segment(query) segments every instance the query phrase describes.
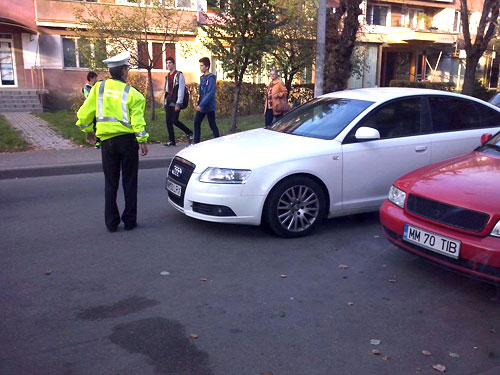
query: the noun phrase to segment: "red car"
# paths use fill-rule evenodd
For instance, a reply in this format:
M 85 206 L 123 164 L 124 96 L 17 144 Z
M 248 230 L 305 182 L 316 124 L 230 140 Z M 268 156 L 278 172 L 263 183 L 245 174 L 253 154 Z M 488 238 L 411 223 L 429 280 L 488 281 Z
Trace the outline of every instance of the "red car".
M 403 249 L 460 272 L 484 279 L 491 282 L 500 283 L 500 132 L 493 136 L 485 134 L 482 138 L 482 145 L 471 153 L 426 166 L 411 172 L 398 179 L 390 189 L 389 196 L 380 209 L 380 217 L 384 232 L 389 241 Z

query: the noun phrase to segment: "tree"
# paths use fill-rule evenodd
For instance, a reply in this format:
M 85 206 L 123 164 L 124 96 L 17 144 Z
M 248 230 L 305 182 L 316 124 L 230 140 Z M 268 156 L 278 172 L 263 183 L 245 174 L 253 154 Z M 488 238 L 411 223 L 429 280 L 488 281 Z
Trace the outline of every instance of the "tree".
M 285 86 L 290 94 L 293 78 L 301 71 L 313 63 L 315 50 L 314 47 L 316 18 L 317 6 L 316 1 L 298 0 L 280 0 L 277 2 L 278 12 L 278 21 L 280 26 L 276 28 L 274 32 L 275 38 L 275 46 L 271 52 L 273 62 L 284 76 Z
M 325 85 L 325 91 L 329 92 L 343 90 L 345 89 L 352 70 L 352 62 L 351 57 L 355 46 L 356 36 L 359 26 L 359 22 L 358 17 L 361 13 L 360 4 L 362 0 L 340 0 L 339 6 L 331 11 L 327 14 L 326 42 Z
M 203 41 L 204 45 L 221 61 L 224 70 L 228 76 L 234 79 L 235 85 L 232 114 L 231 119 L 230 132 L 236 131 L 240 94 L 244 76 L 249 69 L 259 65 L 265 52 L 269 52 L 274 48 L 273 41 L 273 31 L 276 27 L 275 9 L 273 5 L 273 0 L 232 0 L 224 10 L 215 11 L 214 16 L 206 15 L 207 21 L 202 27 L 207 36 Z
M 461 5 L 460 9 L 466 55 L 466 67 L 464 77 L 464 81 L 462 93 L 469 95 L 472 94 L 475 81 L 475 74 L 479 60 L 487 48 L 490 41 L 493 37 L 498 26 L 498 21 L 500 4 L 500 0 L 484 0 L 481 16 L 475 37 L 474 43 L 472 43 L 470 30 L 469 15 L 467 0 L 460 0 Z
M 185 29 L 195 30 L 196 26 L 183 18 L 183 11 L 175 10 L 173 0 L 167 1 L 152 0 L 143 4 L 140 0 L 136 0 L 136 6 L 116 6 L 112 4 L 102 4 L 98 6 L 88 3 L 75 6 L 75 16 L 78 22 L 85 26 L 85 30 L 79 29 L 75 30 L 78 35 L 85 39 L 95 41 L 106 41 L 105 51 L 110 56 L 127 49 L 131 54 L 131 63 L 136 66 L 147 70 L 148 82 L 148 100 L 151 112 L 151 119 L 155 118 L 155 106 L 152 70 L 161 58 L 168 45 L 176 41 L 180 30 Z M 156 41 L 155 48 L 152 53 L 148 47 L 148 41 Z M 92 60 L 97 60 L 95 55 Z

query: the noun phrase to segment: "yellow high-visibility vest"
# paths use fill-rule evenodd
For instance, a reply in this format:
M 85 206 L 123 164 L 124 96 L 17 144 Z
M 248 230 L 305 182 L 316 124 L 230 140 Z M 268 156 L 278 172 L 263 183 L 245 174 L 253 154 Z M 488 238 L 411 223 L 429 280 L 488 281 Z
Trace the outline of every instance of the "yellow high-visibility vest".
M 146 131 L 146 123 L 144 118 L 145 100 L 144 96 L 133 87 L 119 80 L 111 79 L 98 82 L 93 86 L 88 97 L 80 108 L 77 113 L 78 120 L 76 126 L 84 132 L 89 132 L 93 131 L 93 119 L 96 118 L 96 136 L 103 141 L 110 138 L 124 134 L 135 133 L 138 142 L 141 143 L 147 142 L 149 135 Z

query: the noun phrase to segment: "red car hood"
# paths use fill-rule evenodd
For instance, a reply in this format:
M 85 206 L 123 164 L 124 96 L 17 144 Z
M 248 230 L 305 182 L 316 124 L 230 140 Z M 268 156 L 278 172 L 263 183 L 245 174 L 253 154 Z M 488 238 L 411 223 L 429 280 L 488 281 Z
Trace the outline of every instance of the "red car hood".
M 491 215 L 500 214 L 500 157 L 493 156 L 478 152 L 473 152 L 468 154 L 423 167 L 409 173 L 397 180 L 396 185 L 409 193 L 413 193 L 420 196 L 445 203 L 487 213 Z

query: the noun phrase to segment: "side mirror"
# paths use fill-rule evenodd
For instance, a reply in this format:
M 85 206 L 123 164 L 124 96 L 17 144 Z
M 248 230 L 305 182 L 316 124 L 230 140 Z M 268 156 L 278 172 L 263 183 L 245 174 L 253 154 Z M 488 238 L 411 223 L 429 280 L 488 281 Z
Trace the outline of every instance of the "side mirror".
M 378 130 L 373 128 L 367 127 L 362 127 L 358 128 L 355 134 L 355 138 L 358 140 L 365 140 L 363 141 L 369 140 L 373 140 L 380 139 L 380 134 Z
M 492 136 L 493 135 L 489 133 L 485 133 L 484 135 L 483 133 L 480 139 L 480 141 L 481 145 L 482 145 L 488 141 Z

